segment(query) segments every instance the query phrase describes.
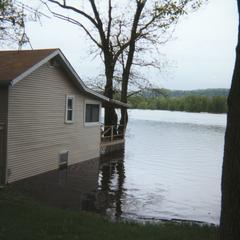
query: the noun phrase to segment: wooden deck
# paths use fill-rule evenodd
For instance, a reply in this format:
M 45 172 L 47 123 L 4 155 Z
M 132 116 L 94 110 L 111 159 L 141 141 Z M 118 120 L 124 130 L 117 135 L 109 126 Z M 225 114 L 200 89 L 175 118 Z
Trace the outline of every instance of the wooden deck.
M 120 144 L 123 144 L 125 141 L 125 139 L 120 139 L 118 140 L 114 140 L 110 142 L 101 142 L 101 146 L 106 146 L 104 147 L 109 146 Z
M 122 149 L 124 145 L 125 141 L 125 126 L 123 125 L 113 125 L 109 126 L 103 125 L 101 127 L 101 154 L 105 154 L 107 153 L 116 151 Z

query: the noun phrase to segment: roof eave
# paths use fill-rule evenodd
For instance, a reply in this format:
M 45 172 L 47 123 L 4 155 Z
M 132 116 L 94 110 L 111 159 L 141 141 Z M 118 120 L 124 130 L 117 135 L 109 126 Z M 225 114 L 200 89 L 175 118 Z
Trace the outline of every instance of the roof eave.
M 59 55 L 66 67 L 69 72 L 73 77 L 78 88 L 84 92 L 84 93 L 93 97 L 103 102 L 107 102 L 108 104 L 112 104 L 116 107 L 121 108 L 129 108 L 129 105 L 116 100 L 111 99 L 94 91 L 86 86 L 69 62 L 60 49 L 56 49 L 56 50 L 43 59 L 33 66 L 26 71 L 22 73 L 14 79 L 10 81 L 11 86 L 13 86 L 36 70 L 44 64 L 51 60 L 53 58 Z M 9 80 L 8 83 L 9 85 Z
M 116 108 L 121 108 L 119 109 L 124 108 L 129 108 L 130 106 L 126 103 L 124 103 L 120 101 L 113 99 L 109 99 L 109 101 L 105 102 L 104 101 L 103 107 L 108 107 L 110 105 L 115 107 Z
M 61 51 L 59 49 L 59 55 L 61 56 L 61 60 L 62 58 L 64 64 L 66 64 L 68 70 L 69 68 L 70 72 L 72 75 L 77 81 L 75 81 L 77 85 L 78 83 L 80 88 L 80 89 L 84 91 L 86 94 L 94 96 L 96 98 L 101 100 L 102 101 L 109 101 L 110 99 L 106 97 L 105 96 L 98 93 L 87 87 L 83 81 L 81 79 L 77 73 L 71 65 L 67 59 Z

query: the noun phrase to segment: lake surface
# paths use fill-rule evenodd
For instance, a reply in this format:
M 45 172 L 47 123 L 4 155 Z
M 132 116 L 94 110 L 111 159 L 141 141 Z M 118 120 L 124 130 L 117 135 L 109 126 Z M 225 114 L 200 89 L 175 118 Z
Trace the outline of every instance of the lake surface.
M 20 191 L 29 194 L 38 200 L 46 202 L 52 205 L 64 208 L 78 209 L 97 212 L 115 219 L 120 218 L 142 221 L 153 221 L 163 219 L 169 220 L 174 219 L 199 221 L 217 224 L 219 223 L 221 194 L 220 190 L 225 126 L 226 122 L 226 115 L 216 114 L 142 110 L 130 110 L 125 147 L 125 151 L 96 159 L 73 165 L 64 170 L 46 173 L 12 184 Z
M 224 140 L 224 136 L 226 121 L 226 115 L 220 114 L 192 113 L 161 111 L 141 110 L 131 110 L 129 114 L 129 122 L 127 134 L 124 163 L 125 167 L 125 174 L 124 189 L 126 189 L 122 198 L 123 202 L 123 215 L 135 217 L 152 218 L 180 219 L 195 220 L 218 224 L 219 222 L 221 193 L 220 195 L 221 174 Z

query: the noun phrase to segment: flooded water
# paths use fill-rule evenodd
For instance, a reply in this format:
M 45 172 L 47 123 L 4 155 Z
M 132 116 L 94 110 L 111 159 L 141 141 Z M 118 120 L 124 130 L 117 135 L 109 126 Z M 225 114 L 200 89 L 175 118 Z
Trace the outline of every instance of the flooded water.
M 226 121 L 226 115 L 207 114 L 161 111 L 139 110 L 133 110 L 129 113 L 130 117 L 125 155 L 125 173 L 126 177 L 125 181 L 124 188 L 127 189 L 125 199 L 124 212 L 130 215 L 148 218 L 186 219 L 202 221 L 216 224 L 219 222 L 220 208 L 220 195 L 221 172 L 223 154 L 224 136 Z
M 55 171 L 24 180 L 16 183 L 17 189 L 30 195 L 37 199 L 59 207 L 92 211 L 114 218 L 119 218 L 139 220 L 178 219 L 200 221 L 217 224 L 219 223 L 220 207 L 220 192 L 221 172 L 226 116 L 214 114 L 142 110 L 130 110 L 129 115 L 129 121 L 126 140 L 125 151 L 93 160 L 71 166 L 67 170 Z

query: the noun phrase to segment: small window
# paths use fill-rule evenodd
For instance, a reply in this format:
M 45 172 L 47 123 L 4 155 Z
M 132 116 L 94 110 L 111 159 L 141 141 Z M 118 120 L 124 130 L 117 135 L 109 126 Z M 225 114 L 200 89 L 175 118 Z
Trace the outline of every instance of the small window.
M 65 121 L 68 123 L 70 123 L 74 121 L 74 96 L 67 96 L 66 101 L 66 106 Z
M 85 122 L 90 123 L 94 123 L 99 122 L 99 104 L 86 104 L 85 120 Z

